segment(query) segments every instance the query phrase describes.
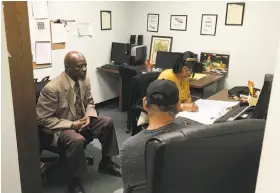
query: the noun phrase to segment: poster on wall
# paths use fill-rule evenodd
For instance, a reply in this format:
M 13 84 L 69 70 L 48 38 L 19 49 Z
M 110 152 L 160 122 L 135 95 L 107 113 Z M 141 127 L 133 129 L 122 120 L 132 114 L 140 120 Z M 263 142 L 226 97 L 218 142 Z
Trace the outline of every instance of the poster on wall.
M 170 30 L 185 31 L 186 31 L 187 27 L 187 15 L 171 15 L 170 20 Z
M 201 30 L 200 34 L 202 35 L 206 35 L 215 36 L 216 34 L 216 30 L 218 15 L 216 14 L 204 14 L 202 15 L 201 24 Z
M 36 35 L 36 41 L 51 41 L 51 39 L 50 24 L 49 20 L 41 19 L 43 20 L 37 20 L 33 21 L 35 22 L 35 32 L 31 32 L 32 34 L 35 33 Z M 31 30 L 34 30 L 34 26 L 33 26 Z
M 224 54 L 209 53 L 205 52 L 201 52 L 200 58 L 200 62 L 201 62 L 203 67 L 206 72 L 212 72 L 220 74 L 226 74 L 228 71 L 229 65 L 229 61 L 230 55 Z
M 151 40 L 150 51 L 150 62 L 153 66 L 154 65 L 156 61 L 157 51 L 163 51 L 170 52 L 172 47 L 172 45 L 173 37 L 161 36 L 152 36 Z
M 245 8 L 245 3 L 228 3 L 227 6 L 226 14 L 225 25 L 232 25 L 241 26 L 243 25 L 243 21 Z
M 158 32 L 159 24 L 159 14 L 148 14 L 147 19 L 147 31 L 150 32 Z

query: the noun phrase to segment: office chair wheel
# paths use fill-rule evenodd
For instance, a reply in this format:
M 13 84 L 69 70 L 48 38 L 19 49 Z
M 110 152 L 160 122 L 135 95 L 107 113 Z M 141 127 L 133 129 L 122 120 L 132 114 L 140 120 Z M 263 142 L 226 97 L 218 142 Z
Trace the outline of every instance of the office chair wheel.
M 86 161 L 87 165 L 93 165 L 94 163 L 94 158 L 92 157 L 86 157 Z

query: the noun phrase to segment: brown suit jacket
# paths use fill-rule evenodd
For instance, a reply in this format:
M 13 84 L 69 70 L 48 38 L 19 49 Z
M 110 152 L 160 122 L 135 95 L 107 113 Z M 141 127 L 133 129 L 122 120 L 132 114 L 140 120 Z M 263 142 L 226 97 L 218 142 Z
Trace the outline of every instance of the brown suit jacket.
M 72 88 L 65 72 L 64 72 L 57 77 L 49 82 L 42 90 L 39 97 L 37 105 L 37 118 L 38 126 L 43 128 L 47 128 L 52 130 L 59 129 L 66 129 L 71 127 L 72 123 L 75 119 L 76 115 L 74 100 L 74 92 Z M 89 81 L 88 77 L 83 81 L 79 81 L 83 110 L 86 116 L 90 116 L 95 117 L 97 116 L 93 99 L 91 93 L 90 81 Z

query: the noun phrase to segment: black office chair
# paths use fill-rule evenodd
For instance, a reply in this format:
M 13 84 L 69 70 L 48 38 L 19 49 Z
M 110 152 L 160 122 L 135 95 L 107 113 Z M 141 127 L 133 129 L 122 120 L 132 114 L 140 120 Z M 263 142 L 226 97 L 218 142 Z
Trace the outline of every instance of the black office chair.
M 122 108 L 120 108 L 124 111 L 127 111 L 129 107 L 129 100 L 131 81 L 134 76 L 138 74 L 137 70 L 136 70 L 132 68 L 128 65 L 125 65 L 123 64 L 119 66 L 119 74 L 121 78 L 122 84 L 121 88 L 122 98 Z
M 145 160 L 146 164 L 146 185 L 140 184 L 131 188 L 131 193 L 135 189 L 144 188 L 146 193 L 218 193 L 254 193 L 258 171 L 265 125 L 265 120 L 254 120 L 242 120 L 209 125 L 195 126 L 159 135 L 150 139 L 146 144 Z
M 137 126 L 137 123 L 140 113 L 145 110 L 142 107 L 142 100 L 144 96 L 146 96 L 147 89 L 150 83 L 157 79 L 160 73 L 161 72 L 149 72 L 144 74 L 139 74 L 133 77 L 131 83 L 130 94 L 130 98 L 128 114 L 128 131 L 129 133 L 132 129 L 132 135 L 134 135 L 138 133 L 138 132 L 142 130 L 142 128 Z

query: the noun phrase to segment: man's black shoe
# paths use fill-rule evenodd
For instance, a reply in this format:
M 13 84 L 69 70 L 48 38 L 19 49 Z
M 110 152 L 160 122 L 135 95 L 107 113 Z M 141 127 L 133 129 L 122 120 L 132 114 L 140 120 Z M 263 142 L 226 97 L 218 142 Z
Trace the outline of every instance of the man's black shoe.
M 70 193 L 85 193 L 85 192 L 82 185 L 79 183 L 77 183 L 71 184 L 70 183 L 67 185 Z
M 98 172 L 101 173 L 103 173 L 111 175 L 118 177 L 121 177 L 120 167 L 118 165 L 111 161 L 106 162 L 102 161 L 100 161 Z

